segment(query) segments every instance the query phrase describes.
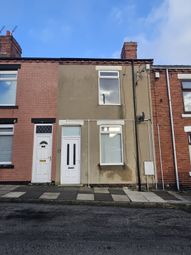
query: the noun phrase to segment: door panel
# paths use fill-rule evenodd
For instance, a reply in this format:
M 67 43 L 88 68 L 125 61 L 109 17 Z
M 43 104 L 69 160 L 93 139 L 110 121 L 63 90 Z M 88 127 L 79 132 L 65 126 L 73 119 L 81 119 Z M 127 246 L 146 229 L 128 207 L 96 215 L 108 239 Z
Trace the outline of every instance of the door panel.
M 52 151 L 52 133 L 42 133 L 37 131 L 40 129 L 38 125 L 36 129 L 37 133 L 35 135 L 34 150 L 33 155 L 34 153 L 33 160 L 33 165 L 32 182 L 38 183 L 42 183 L 51 182 L 51 171 Z M 47 132 L 46 127 L 41 126 L 43 127 L 45 131 L 43 132 Z
M 61 184 L 80 184 L 80 137 L 67 137 L 63 136 L 62 139 L 61 161 Z

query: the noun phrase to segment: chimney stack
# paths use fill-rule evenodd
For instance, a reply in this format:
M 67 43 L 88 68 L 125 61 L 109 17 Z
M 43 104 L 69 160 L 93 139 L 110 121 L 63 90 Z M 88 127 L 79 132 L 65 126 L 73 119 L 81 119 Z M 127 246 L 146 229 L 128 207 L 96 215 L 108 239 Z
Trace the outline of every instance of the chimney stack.
M 121 53 L 121 59 L 137 59 L 137 42 L 124 42 L 123 47 Z
M 12 35 L 10 31 L 8 31 L 7 30 L 6 35 L 0 35 L 0 58 L 20 58 L 22 53 L 22 50 L 19 44 L 18 43 Z

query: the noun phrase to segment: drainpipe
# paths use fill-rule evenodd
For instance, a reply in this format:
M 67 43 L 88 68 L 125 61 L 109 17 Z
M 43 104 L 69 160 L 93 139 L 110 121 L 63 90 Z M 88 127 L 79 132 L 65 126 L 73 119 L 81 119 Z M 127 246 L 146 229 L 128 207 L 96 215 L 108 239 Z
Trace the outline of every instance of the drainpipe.
M 174 127 L 173 115 L 172 108 L 172 103 L 170 87 L 169 73 L 167 68 L 166 71 L 166 77 L 167 85 L 168 99 L 169 103 L 170 119 L 171 132 L 172 138 L 173 153 L 174 163 L 175 170 L 176 184 L 178 192 L 180 190 L 179 183 L 178 167 L 177 163 L 176 148 L 175 138 Z
M 89 125 L 90 121 L 89 119 L 87 120 L 88 128 L 87 126 L 88 131 L 87 129 L 88 133 L 88 155 L 87 162 L 88 160 L 87 164 L 88 162 L 87 166 L 88 164 L 88 168 L 87 171 L 88 169 L 87 174 L 87 183 L 89 188 L 90 186 L 90 139 L 89 141 L 90 137 L 90 132 L 89 127 L 90 129 Z
M 139 156 L 138 139 L 138 134 L 137 117 L 137 113 L 136 98 L 136 94 L 135 87 L 136 89 L 135 77 L 134 62 L 135 61 L 131 60 L 132 72 L 132 82 L 133 98 L 134 115 L 134 123 L 135 135 L 135 139 L 136 155 L 136 165 L 137 171 L 138 187 L 138 191 L 141 191 L 141 180 L 140 173 Z

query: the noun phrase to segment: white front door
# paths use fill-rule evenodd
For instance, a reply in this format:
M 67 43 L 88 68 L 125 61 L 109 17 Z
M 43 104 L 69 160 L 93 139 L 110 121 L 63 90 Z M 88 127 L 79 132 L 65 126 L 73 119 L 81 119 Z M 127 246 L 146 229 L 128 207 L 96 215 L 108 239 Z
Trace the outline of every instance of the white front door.
M 51 172 L 52 152 L 52 125 L 36 125 L 35 130 L 34 140 L 33 157 L 32 183 L 46 183 L 51 182 Z
M 63 127 L 62 130 L 62 139 L 61 158 L 61 184 L 80 184 L 80 127 Z

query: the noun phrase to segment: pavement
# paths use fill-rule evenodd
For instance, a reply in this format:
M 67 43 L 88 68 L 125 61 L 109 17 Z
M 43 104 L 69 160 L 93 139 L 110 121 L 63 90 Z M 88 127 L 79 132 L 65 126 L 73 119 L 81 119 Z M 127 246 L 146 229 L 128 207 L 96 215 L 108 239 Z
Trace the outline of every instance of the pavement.
M 112 187 L 95 187 L 91 188 L 87 187 L 71 187 L 48 185 L 0 185 L 0 202 L 7 202 L 40 203 L 67 204 L 76 204 L 99 205 L 112 205 L 116 206 L 139 207 L 151 207 L 174 208 L 180 208 L 191 209 L 191 191 L 184 192 L 166 191 L 144 191 L 146 192 L 133 191 L 126 187 L 110 188 Z

